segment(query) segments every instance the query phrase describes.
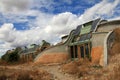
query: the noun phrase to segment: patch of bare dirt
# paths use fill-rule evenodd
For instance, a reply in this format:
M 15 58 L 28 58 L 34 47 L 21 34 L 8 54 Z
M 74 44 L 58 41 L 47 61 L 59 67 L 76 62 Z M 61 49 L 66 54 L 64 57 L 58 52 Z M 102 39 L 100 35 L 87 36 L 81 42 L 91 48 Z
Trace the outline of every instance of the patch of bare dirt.
M 109 63 L 109 65 L 105 67 L 101 67 L 100 65 L 95 65 L 90 63 L 89 60 L 85 59 L 80 59 L 75 61 L 69 62 L 65 64 L 48 65 L 44 65 L 38 64 L 36 65 L 32 63 L 28 63 L 19 65 L 7 66 L 9 65 L 5 66 L 0 66 L 0 80 L 7 80 L 5 79 L 12 80 L 120 80 L 120 54 L 115 54 L 117 55 L 111 56 Z

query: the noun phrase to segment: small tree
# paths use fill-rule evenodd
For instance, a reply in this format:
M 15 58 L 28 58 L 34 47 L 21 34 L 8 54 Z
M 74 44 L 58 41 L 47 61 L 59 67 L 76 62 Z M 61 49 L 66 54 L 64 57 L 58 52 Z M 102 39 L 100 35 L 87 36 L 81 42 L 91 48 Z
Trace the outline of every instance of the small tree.
M 4 60 L 8 62 L 14 62 L 19 61 L 20 57 L 18 53 L 19 53 L 19 49 L 17 47 L 15 50 L 10 52 L 9 54 L 8 51 L 6 52 L 7 53 L 2 56 L 2 60 Z
M 9 60 L 7 61 L 11 62 L 14 62 L 19 61 L 19 55 L 17 50 L 16 50 L 9 55 Z

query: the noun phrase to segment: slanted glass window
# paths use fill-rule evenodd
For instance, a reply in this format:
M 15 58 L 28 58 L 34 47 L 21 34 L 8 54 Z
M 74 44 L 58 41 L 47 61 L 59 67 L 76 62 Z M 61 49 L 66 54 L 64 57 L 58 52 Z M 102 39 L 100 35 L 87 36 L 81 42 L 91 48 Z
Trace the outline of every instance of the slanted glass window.
M 81 35 L 86 34 L 91 32 L 91 27 L 92 23 L 90 22 L 82 25 L 85 27 L 81 28 L 80 36 Z

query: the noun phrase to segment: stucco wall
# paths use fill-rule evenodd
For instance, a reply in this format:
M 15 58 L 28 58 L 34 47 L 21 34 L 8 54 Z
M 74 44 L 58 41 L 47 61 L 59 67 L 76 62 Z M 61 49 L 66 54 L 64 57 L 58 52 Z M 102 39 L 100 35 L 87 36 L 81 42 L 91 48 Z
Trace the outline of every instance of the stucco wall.
M 117 28 L 120 28 L 120 21 L 110 21 L 112 22 L 103 23 L 105 24 L 100 24 L 98 27 L 97 32 L 108 32 L 113 30 Z
M 45 64 L 52 63 L 61 63 L 65 62 L 69 59 L 69 55 L 63 52 L 58 52 L 56 53 L 44 54 L 39 57 L 40 58 L 36 60 L 35 63 Z
M 110 32 L 117 28 L 120 28 L 120 20 L 116 21 L 111 21 L 101 24 L 100 23 L 95 33 L 94 32 L 91 39 L 92 41 L 92 50 L 91 54 L 92 58 L 92 62 L 97 63 L 97 62 L 101 65 L 103 66 L 107 64 L 107 60 L 108 54 L 109 51 L 108 51 L 112 44 L 114 36 L 113 35 L 108 32 Z
M 60 46 L 56 46 L 46 50 L 40 53 L 34 60 L 35 63 L 45 63 L 43 64 L 50 63 L 61 63 L 67 61 L 69 59 L 69 55 L 67 46 L 63 45 L 58 45 Z
M 104 46 L 104 40 L 106 36 L 108 33 L 103 33 L 105 32 L 101 33 L 103 32 L 99 33 L 95 32 L 97 33 L 93 33 L 92 36 L 91 40 L 92 42 L 92 47 L 103 46 Z
M 106 37 L 107 34 L 109 34 L 104 32 L 102 33 L 103 32 L 99 33 L 95 32 L 97 33 L 93 33 L 92 36 L 91 40 L 92 42 L 92 52 L 91 50 L 92 63 L 99 64 L 101 63 L 102 64 L 104 63 L 100 61 L 103 61 L 100 59 L 104 58 L 102 57 L 104 53 L 104 41 Z
M 104 49 L 103 46 L 96 46 L 98 47 L 93 47 L 92 50 L 91 55 L 92 59 L 92 63 L 97 64 L 101 63 L 100 62 L 100 60 L 104 50 L 102 49 Z
M 109 51 L 113 43 L 114 39 L 114 34 L 112 34 L 112 31 L 117 28 L 120 28 L 120 20 L 115 20 L 117 21 L 111 21 L 101 24 L 98 26 L 97 30 L 98 34 L 100 32 L 108 32 L 108 33 L 104 35 L 106 36 L 101 36 L 97 35 L 99 36 L 95 38 L 97 39 L 93 38 L 98 41 L 97 42 L 97 44 L 94 40 L 93 43 L 93 49 L 95 46 L 102 45 L 103 47 L 103 51 L 102 52 L 104 53 L 101 54 L 99 64 L 103 66 L 106 66 L 108 63 Z M 101 42 L 102 41 L 104 42 Z

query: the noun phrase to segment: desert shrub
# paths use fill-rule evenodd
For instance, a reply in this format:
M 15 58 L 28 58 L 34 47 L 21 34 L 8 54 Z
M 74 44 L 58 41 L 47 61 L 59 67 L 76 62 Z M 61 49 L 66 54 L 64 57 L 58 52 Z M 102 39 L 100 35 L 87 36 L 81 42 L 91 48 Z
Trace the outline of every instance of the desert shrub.
M 76 74 L 78 71 L 78 66 L 75 62 L 71 62 L 69 63 L 68 63 L 62 66 L 62 68 L 61 68 L 63 72 L 71 74 Z
M 19 74 L 17 80 L 33 80 L 33 78 L 31 78 L 29 74 L 25 73 L 26 74 Z
M 7 80 L 7 76 L 3 74 L 4 75 L 0 75 L 0 80 Z
M 8 62 L 10 54 L 5 54 L 0 58 L 3 60 Z
M 19 60 L 19 55 L 17 51 L 14 52 L 9 55 L 9 57 L 8 61 L 10 62 L 14 62 Z
M 19 57 L 20 59 L 17 48 L 16 50 L 10 53 L 5 52 L 7 53 L 3 55 L 1 59 L 6 61 L 9 62 L 14 62 L 19 61 Z

